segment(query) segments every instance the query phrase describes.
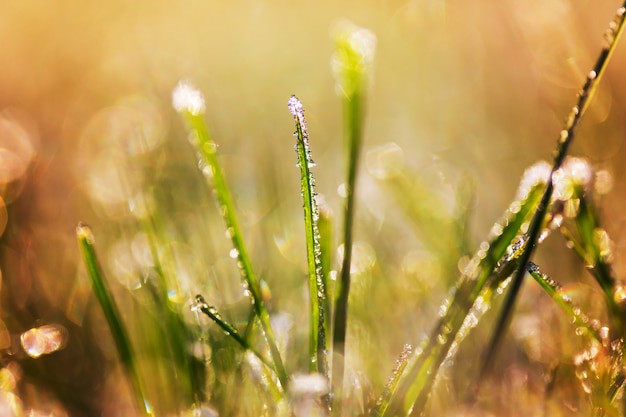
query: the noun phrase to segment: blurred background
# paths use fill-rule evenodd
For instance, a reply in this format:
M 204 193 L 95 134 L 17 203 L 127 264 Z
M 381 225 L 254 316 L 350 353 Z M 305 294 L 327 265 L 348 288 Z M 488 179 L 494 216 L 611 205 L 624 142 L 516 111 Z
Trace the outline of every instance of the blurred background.
M 88 2 L 72 1 L 3 2 L 0 6 L 0 289 L 1 415 L 107 416 L 132 414 L 127 387 L 109 332 L 80 261 L 74 230 L 79 220 L 92 224 L 102 263 L 130 329 L 159 415 L 178 415 L 195 401 L 179 382 L 184 372 L 168 344 L 179 343 L 158 326 L 158 314 L 143 290 L 155 262 L 147 248 L 153 235 L 175 281 L 168 284 L 169 299 L 192 334 L 184 351 L 208 369 L 203 375 L 205 415 L 255 415 L 254 405 L 236 405 L 237 396 L 226 389 L 234 381 L 219 367 L 237 360 L 230 351 L 237 348 L 212 333 L 210 323 L 188 310 L 191 297 L 200 291 L 234 322 L 246 322 L 249 312 L 223 227 L 181 120 L 171 107 L 171 92 L 180 79 L 189 80 L 206 95 L 206 115 L 236 199 L 256 270 L 271 290 L 270 307 L 283 342 L 289 370 L 306 371 L 306 330 L 295 324 L 306 319 L 306 266 L 298 172 L 287 99 L 295 93 L 305 106 L 319 191 L 340 228 L 342 200 L 340 194 L 345 175 L 341 104 L 330 67 L 333 26 L 342 18 L 373 31 L 378 39 L 370 90 L 359 188 L 355 255 L 358 266 L 353 293 L 348 366 L 353 370 L 355 415 L 384 385 L 405 342 L 415 344 L 430 332 L 439 305 L 458 274 L 458 259 L 473 252 L 512 201 L 523 169 L 541 159 L 549 160 L 564 121 L 602 45 L 602 36 L 620 3 L 613 0 L 458 1 L 450 0 L 307 2 L 277 0 Z M 533 283 L 524 287 L 497 383 L 486 410 L 497 415 L 532 415 L 538 408 L 570 415 L 588 415 L 588 400 L 573 375 L 571 358 L 581 346 L 551 300 Z M 626 277 L 622 259 L 626 242 L 625 222 L 626 43 L 620 43 L 572 148 L 572 154 L 585 157 L 606 181 L 599 204 L 608 231 L 615 244 L 615 276 Z M 601 294 L 556 233 L 538 251 L 536 260 L 548 274 L 565 286 L 592 316 L 605 317 Z M 452 403 L 463 393 L 490 332 L 477 328 L 443 379 L 433 401 L 434 413 L 456 415 Z M 253 396 L 253 378 L 241 374 L 237 392 Z M 556 388 L 545 388 L 549 368 Z

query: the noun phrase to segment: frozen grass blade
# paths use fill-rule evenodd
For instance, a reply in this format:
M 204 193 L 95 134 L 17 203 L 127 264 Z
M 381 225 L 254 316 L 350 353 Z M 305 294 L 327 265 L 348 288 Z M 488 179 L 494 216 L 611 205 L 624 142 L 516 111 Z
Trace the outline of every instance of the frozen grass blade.
M 215 307 L 208 304 L 205 300 L 203 296 L 198 294 L 195 298 L 195 301 L 191 309 L 195 311 L 199 310 L 213 321 L 227 334 L 243 348 L 244 350 L 252 352 L 260 361 L 271 369 L 274 370 L 272 362 L 266 358 L 249 344 L 245 338 L 241 336 L 233 326 L 222 318 L 220 313 Z
M 382 394 L 378 400 L 370 415 L 373 417 L 385 412 L 389 407 L 392 396 L 395 392 L 399 384 L 401 377 L 409 362 L 413 349 L 411 345 L 407 344 L 406 343 L 400 356 L 396 362 L 396 366 L 393 371 L 391 376 Z
M 79 223 L 76 230 L 76 234 L 85 265 L 92 284 L 93 291 L 103 311 L 113 337 L 119 355 L 129 377 L 138 409 L 145 415 L 152 415 L 143 388 L 137 367 L 136 358 L 128 335 L 110 290 L 104 278 L 94 247 L 94 237 L 91 227 L 83 223 Z
M 516 299 L 521 287 L 527 267 L 537 243 L 552 195 L 554 188 L 554 181 L 553 176 L 561 167 L 572 143 L 579 123 L 588 108 L 597 86 L 605 71 L 611 56 L 623 31 L 626 12 L 626 1 L 617 12 L 615 19 L 611 22 L 605 34 L 605 42 L 594 67 L 588 74 L 577 101 L 568 118 L 565 127 L 560 133 L 554 158 L 553 167 L 540 203 L 530 223 L 528 234 L 528 244 L 520 258 L 518 267 L 514 275 L 491 340 L 486 351 L 485 361 L 481 374 L 481 380 L 490 370 L 498 347 L 502 338 L 509 326 Z
M 310 169 L 315 165 L 312 158 L 302 103 L 298 100 L 296 96 L 292 95 L 288 103 L 288 107 L 294 118 L 296 129 L 295 135 L 297 139 L 295 148 L 298 158 L 298 165 L 300 169 L 301 187 L 301 193 L 303 201 L 309 282 L 310 312 L 309 359 L 309 371 L 312 373 L 316 372 L 328 377 L 326 352 L 326 336 L 327 332 L 326 321 L 325 301 L 327 297 L 323 275 L 321 256 L 320 234 L 318 226 L 319 214 L 314 185 L 315 181 Z
M 341 415 L 341 400 L 343 385 L 345 345 L 350 284 L 350 271 L 352 254 L 353 228 L 355 209 L 355 190 L 363 133 L 364 99 L 369 69 L 373 61 L 376 39 L 373 33 L 345 22 L 338 30 L 335 39 L 335 53 L 332 63 L 337 81 L 337 86 L 343 97 L 345 136 L 348 157 L 347 177 L 345 185 L 345 198 L 343 232 L 343 258 L 340 276 L 340 281 L 334 314 L 333 349 L 333 365 L 332 374 L 335 402 L 333 406 L 335 415 Z
M 273 379 L 269 377 L 269 371 L 276 373 L 273 363 L 252 346 L 247 340 L 247 334 L 241 335 L 232 324 L 222 318 L 221 314 L 215 307 L 208 304 L 202 295 L 198 294 L 195 298 L 195 302 L 191 306 L 192 311 L 200 311 L 213 321 L 229 336 L 242 347 L 244 351 L 249 352 L 261 362 L 265 367 L 259 371 L 265 374 L 264 381 L 273 399 L 277 404 L 282 400 L 282 394 Z
M 604 342 L 599 330 L 581 311 L 580 307 L 576 306 L 568 296 L 562 293 L 562 287 L 558 283 L 542 272 L 538 266 L 533 262 L 529 262 L 527 270 L 531 276 L 552 299 L 566 314 L 570 319 L 571 323 L 578 328 L 583 329 L 589 337 L 600 343 Z
M 251 301 L 261 324 L 270 352 L 276 374 L 280 382 L 282 389 L 286 391 L 288 383 L 288 376 L 279 352 L 273 330 L 270 323 L 270 318 L 263 299 L 259 280 L 254 273 L 236 214 L 233 200 L 217 155 L 217 145 L 211 137 L 203 117 L 205 106 L 204 99 L 199 91 L 187 84 L 180 82 L 173 94 L 173 107 L 182 114 L 189 125 L 193 136 L 192 141 L 196 148 L 200 157 L 210 171 L 210 176 L 218 203 L 225 222 L 228 234 L 231 239 L 234 250 L 237 254 L 238 266 L 245 285 L 251 296 Z
M 389 399 L 374 415 L 380 417 L 420 415 L 424 409 L 439 368 L 449 353 L 468 316 L 477 302 L 483 291 L 498 268 L 504 266 L 499 261 L 504 257 L 523 225 L 529 218 L 539 202 L 549 168 L 544 163 L 529 168 L 526 172 L 518 193 L 518 199 L 510 207 L 504 220 L 495 225 L 492 231 L 494 236 L 489 243 L 483 243 L 478 253 L 470 260 L 457 284 L 456 290 L 451 299 L 442 306 L 445 310 L 428 340 L 415 350 Z

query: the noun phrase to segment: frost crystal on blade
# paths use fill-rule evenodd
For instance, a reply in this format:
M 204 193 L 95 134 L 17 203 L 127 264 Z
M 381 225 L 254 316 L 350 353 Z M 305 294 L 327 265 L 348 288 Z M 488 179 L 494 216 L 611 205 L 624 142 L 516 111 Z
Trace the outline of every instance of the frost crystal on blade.
M 308 133 L 304 116 L 304 111 L 303 106 L 299 99 L 293 94 L 288 101 L 288 107 L 291 113 L 296 119 L 300 125 L 302 132 L 302 134 L 305 139 L 308 138 Z
M 180 112 L 186 111 L 195 116 L 204 113 L 205 109 L 205 101 L 201 92 L 186 82 L 180 81 L 177 86 L 173 91 L 172 100 L 173 107 Z

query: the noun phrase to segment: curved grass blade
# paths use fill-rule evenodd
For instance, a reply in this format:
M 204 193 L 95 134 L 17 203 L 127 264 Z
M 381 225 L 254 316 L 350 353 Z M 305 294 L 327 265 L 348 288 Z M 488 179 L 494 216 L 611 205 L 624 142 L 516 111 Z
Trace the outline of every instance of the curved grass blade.
M 134 352 L 130 340 L 118 309 L 101 269 L 94 246 L 94 236 L 91 227 L 84 223 L 79 223 L 76 229 L 76 234 L 86 268 L 91 281 L 94 293 L 103 311 L 113 337 L 120 359 L 128 374 L 138 408 L 144 415 L 152 415 L 140 377 Z
M 393 371 L 391 376 L 382 394 L 376 403 L 376 405 L 370 415 L 375 417 L 382 410 L 388 409 L 393 394 L 396 390 L 400 381 L 400 378 L 407 366 L 413 350 L 412 346 L 406 343 L 400 356 L 396 362 L 396 366 Z
M 195 302 L 192 306 L 192 310 L 195 311 L 199 310 L 213 321 L 229 336 L 241 346 L 244 350 L 252 352 L 260 361 L 271 369 L 274 370 L 272 362 L 266 358 L 259 352 L 252 347 L 238 332 L 233 326 L 222 318 L 218 310 L 214 307 L 208 304 L 202 295 L 198 294 L 195 298 Z
M 545 175 L 538 174 L 546 170 L 536 166 L 528 169 L 523 181 L 530 182 L 520 187 L 521 201 L 514 202 L 510 207 L 504 220 L 494 226 L 493 230 L 497 232 L 490 242 L 481 245 L 481 249 L 469 262 L 457 284 L 455 293 L 444 305 L 445 313 L 438 322 L 428 340 L 415 350 L 402 374 L 396 387 L 391 393 L 388 401 L 380 406 L 374 415 L 380 417 L 405 416 L 409 414 L 420 415 L 423 411 L 440 367 L 449 352 L 471 311 L 495 272 L 507 250 L 537 205 L 544 187 Z
M 337 79 L 337 86 L 343 97 L 345 135 L 348 157 L 343 228 L 343 258 L 340 276 L 340 283 L 334 311 L 333 360 L 332 372 L 334 395 L 333 414 L 341 415 L 341 404 L 344 370 L 344 357 L 350 284 L 350 271 L 352 254 L 353 228 L 355 209 L 355 189 L 363 136 L 364 104 L 365 90 L 370 67 L 373 60 L 376 39 L 372 32 L 345 22 L 343 26 L 339 28 L 335 40 L 335 52 L 332 63 Z
M 288 107 L 294 118 L 296 129 L 295 135 L 297 139 L 295 148 L 298 156 L 298 165 L 300 170 L 301 193 L 303 200 L 309 283 L 310 311 L 309 360 L 309 372 L 316 372 L 328 377 L 326 352 L 326 336 L 327 332 L 326 321 L 325 301 L 327 297 L 322 272 L 320 234 L 318 226 L 319 213 L 314 186 L 315 180 L 310 169 L 315 165 L 312 158 L 302 103 L 298 100 L 296 96 L 292 95 L 288 103 Z
M 542 272 L 538 266 L 533 262 L 529 262 L 527 269 L 528 272 L 542 288 L 565 313 L 570 319 L 573 325 L 584 330 L 591 338 L 600 343 L 603 343 L 603 339 L 598 328 L 582 313 L 580 308 L 576 306 L 568 296 L 562 293 L 562 287 L 558 283 Z
M 187 84 L 180 82 L 173 94 L 173 107 L 180 112 L 187 122 L 193 134 L 193 143 L 196 147 L 200 157 L 209 169 L 216 197 L 228 231 L 233 247 L 237 254 L 238 265 L 245 286 L 251 295 L 251 301 L 261 324 L 270 352 L 276 373 L 283 390 L 287 390 L 288 376 L 281 357 L 270 321 L 269 315 L 262 296 L 260 281 L 255 275 L 236 214 L 233 200 L 217 155 L 217 145 L 212 139 L 202 116 L 205 109 L 204 99 L 199 91 Z
M 553 176 L 561 167 L 572 143 L 579 123 L 589 106 L 591 99 L 595 95 L 596 88 L 605 71 L 611 56 L 624 29 L 624 20 L 626 13 L 626 1 L 618 11 L 615 18 L 610 24 L 605 34 L 605 43 L 593 68 L 588 74 L 577 101 L 570 114 L 563 129 L 560 133 L 557 143 L 552 170 L 545 190 L 539 205 L 531 220 L 528 232 L 528 244 L 520 258 L 518 268 L 513 276 L 510 287 L 492 337 L 486 352 L 485 361 L 481 375 L 486 375 L 491 367 L 498 347 L 502 338 L 509 326 L 516 299 L 519 293 L 527 267 L 536 246 L 554 189 Z

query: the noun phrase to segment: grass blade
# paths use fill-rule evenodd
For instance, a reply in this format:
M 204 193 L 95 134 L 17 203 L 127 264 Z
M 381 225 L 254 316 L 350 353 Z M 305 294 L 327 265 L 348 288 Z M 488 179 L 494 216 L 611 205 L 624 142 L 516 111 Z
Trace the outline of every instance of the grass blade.
M 617 303 L 614 295 L 616 281 L 613 275 L 611 264 L 613 256 L 612 242 L 606 230 L 601 228 L 599 214 L 590 196 L 586 194 L 583 185 L 576 185 L 573 190 L 574 196 L 579 202 L 578 209 L 574 221 L 579 239 L 577 243 L 565 226 L 563 233 L 567 240 L 572 242 L 574 249 L 579 255 L 601 288 L 608 308 L 611 322 L 612 339 L 617 339 L 624 336 L 624 312 Z
M 355 189 L 363 135 L 364 99 L 369 67 L 373 60 L 376 38 L 370 31 L 346 23 L 339 31 L 335 39 L 336 46 L 333 64 L 336 74 L 338 87 L 343 96 L 345 136 L 348 157 L 347 176 L 345 187 L 345 199 L 343 229 L 343 258 L 340 276 L 340 281 L 334 314 L 333 349 L 333 366 L 332 373 L 335 404 L 333 406 L 335 415 L 341 415 L 341 401 L 343 385 L 345 345 L 350 284 L 350 272 L 352 253 L 354 215 L 355 211 Z
M 302 103 L 293 94 L 288 103 L 288 107 L 294 118 L 296 129 L 296 152 L 298 156 L 298 165 L 300 169 L 301 187 L 301 193 L 303 201 L 309 282 L 310 312 L 309 361 L 309 372 L 317 372 L 328 378 L 326 351 L 326 338 L 327 330 L 324 304 L 327 297 L 323 275 L 321 255 L 320 233 L 318 227 L 319 213 L 314 186 L 315 180 L 310 170 L 314 165 L 309 144 L 308 135 Z
M 203 117 L 205 106 L 204 99 L 199 91 L 187 84 L 180 82 L 173 94 L 173 105 L 184 117 L 193 133 L 195 145 L 200 157 L 209 169 L 216 197 L 226 225 L 233 247 L 237 252 L 238 266 L 245 285 L 251 295 L 253 307 L 260 322 L 268 345 L 276 374 L 284 391 L 288 388 L 288 376 L 281 357 L 263 298 L 259 279 L 255 275 L 236 214 L 233 200 L 217 155 L 217 145 L 211 137 Z
M 92 284 L 93 291 L 103 311 L 113 337 L 120 359 L 128 374 L 138 408 L 145 415 L 152 415 L 140 378 L 135 355 L 128 335 L 110 290 L 106 282 L 98 260 L 94 246 L 94 237 L 91 227 L 83 223 L 79 223 L 76 230 L 76 234 L 85 265 Z
M 604 343 L 599 329 L 594 326 L 592 321 L 581 312 L 580 308 L 576 306 L 568 296 L 562 293 L 560 284 L 559 284 L 541 271 L 539 267 L 534 262 L 530 262 L 527 269 L 529 273 L 541 287 L 566 314 L 570 319 L 572 324 L 579 328 L 583 329 L 589 336 L 599 343 Z
M 547 169 L 546 165 L 536 165 L 527 170 L 518 193 L 520 200 L 516 200 L 510 207 L 503 221 L 494 226 L 495 235 L 490 242 L 481 245 L 481 249 L 469 262 L 462 276 L 457 283 L 456 291 L 447 304 L 445 313 L 438 322 L 430 337 L 423 345 L 416 349 L 399 380 L 395 391 L 391 393 L 389 401 L 377 410 L 376 417 L 405 416 L 409 414 L 420 415 L 423 411 L 438 371 L 454 342 L 466 319 L 491 278 L 510 245 L 518 234 L 522 224 L 528 220 L 539 201 L 544 186 Z
M 195 298 L 195 301 L 192 307 L 194 311 L 199 310 L 213 321 L 229 336 L 240 345 L 243 349 L 251 352 L 264 364 L 273 370 L 273 364 L 259 352 L 250 345 L 245 338 L 241 336 L 235 328 L 221 317 L 221 315 L 217 309 L 207 303 L 202 295 L 198 294 Z
M 530 223 L 528 234 L 528 244 L 520 258 L 518 268 L 514 275 L 495 329 L 492 338 L 486 351 L 485 361 L 481 375 L 486 375 L 492 366 L 496 352 L 502 338 L 509 326 L 516 299 L 519 293 L 527 267 L 536 246 L 554 189 L 553 175 L 561 168 L 575 135 L 579 123 L 589 106 L 591 99 L 595 95 L 596 88 L 605 71 L 611 56 L 624 29 L 624 20 L 626 13 L 626 1 L 616 15 L 605 34 L 605 43 L 593 68 L 588 74 L 576 104 L 573 108 L 567 120 L 564 128 L 560 133 L 554 157 L 553 167 L 540 203 Z

